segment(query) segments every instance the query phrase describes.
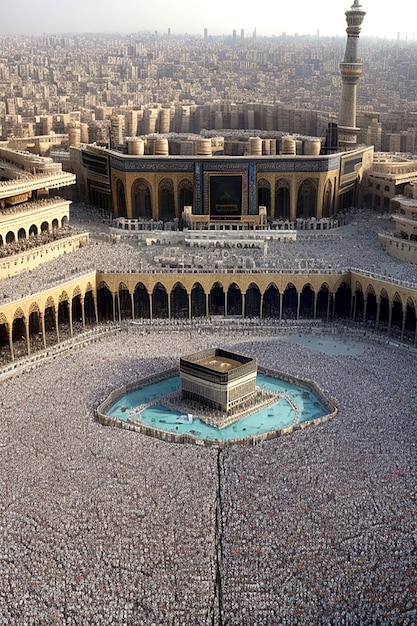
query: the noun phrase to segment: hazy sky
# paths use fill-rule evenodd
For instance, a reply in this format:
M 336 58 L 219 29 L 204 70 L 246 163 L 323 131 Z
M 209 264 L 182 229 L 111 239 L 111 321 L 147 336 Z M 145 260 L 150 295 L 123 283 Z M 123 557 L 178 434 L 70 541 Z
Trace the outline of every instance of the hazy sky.
M 1 0 L 2 8 L 0 15 L 0 34 L 16 34 L 108 32 L 132 33 L 140 31 L 157 31 L 162 34 L 171 28 L 171 34 L 203 34 L 204 28 L 208 29 L 209 35 L 231 34 L 234 29 L 240 34 L 241 29 L 245 29 L 245 36 L 251 36 L 255 26 L 258 36 L 286 33 L 291 35 L 296 33 L 329 36 L 345 36 L 346 23 L 344 13 L 352 4 L 354 0 L 293 0 L 284 4 L 273 0 L 208 0 L 204 2 L 194 0 L 79 0 Z M 362 0 L 362 8 L 367 12 L 362 29 L 362 35 L 391 39 L 396 39 L 399 31 L 401 39 L 417 40 L 417 2 L 413 0 L 397 0 L 393 3 L 377 0 Z

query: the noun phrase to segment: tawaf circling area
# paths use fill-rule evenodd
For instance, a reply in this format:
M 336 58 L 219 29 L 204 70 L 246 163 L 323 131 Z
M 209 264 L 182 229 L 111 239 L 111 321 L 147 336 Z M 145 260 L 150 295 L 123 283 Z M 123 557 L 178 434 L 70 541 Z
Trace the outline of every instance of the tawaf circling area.
M 234 443 L 245 443 L 250 444 L 280 436 L 304 428 L 310 424 L 326 421 L 337 414 L 337 407 L 318 387 L 314 382 L 258 366 L 256 359 L 218 348 L 211 348 L 180 358 L 180 367 L 171 369 L 114 390 L 97 409 L 97 418 L 103 424 L 121 427 L 171 442 L 182 443 L 197 443 L 201 445 L 230 445 Z

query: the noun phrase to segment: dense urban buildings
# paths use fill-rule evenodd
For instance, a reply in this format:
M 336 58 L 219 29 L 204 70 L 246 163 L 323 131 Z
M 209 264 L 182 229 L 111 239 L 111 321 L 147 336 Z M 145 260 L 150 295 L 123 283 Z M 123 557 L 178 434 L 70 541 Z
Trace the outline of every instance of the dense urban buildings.
M 124 625 L 251 626 L 330 624 L 416 624 L 416 348 L 417 344 L 416 211 L 416 78 L 414 42 L 365 41 L 345 47 L 345 40 L 313 38 L 244 38 L 237 38 L 92 35 L 1 38 L 0 79 L 0 559 L 0 624 Z M 250 362 L 316 382 L 339 407 L 334 420 L 260 445 L 223 447 L 173 444 L 96 423 L 95 408 L 115 389 L 172 367 L 181 355 L 210 354 L 215 345 L 228 354 L 245 354 Z M 363 70 L 357 93 L 341 86 L 356 63 Z M 362 12 L 356 0 L 347 15 L 348 21 Z

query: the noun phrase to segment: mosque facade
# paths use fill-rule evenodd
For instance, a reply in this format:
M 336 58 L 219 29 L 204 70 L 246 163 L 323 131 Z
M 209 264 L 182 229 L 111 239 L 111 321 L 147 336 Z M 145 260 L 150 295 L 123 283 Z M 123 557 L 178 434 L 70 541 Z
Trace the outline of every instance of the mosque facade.
M 328 218 L 357 205 L 361 197 L 361 183 L 365 172 L 372 166 L 373 147 L 362 147 L 346 152 L 321 155 L 319 146 L 316 154 L 309 154 L 313 140 L 304 141 L 283 137 L 280 143 L 279 154 L 265 155 L 255 153 L 256 141 L 248 141 L 248 155 L 239 157 L 220 154 L 200 155 L 183 156 L 169 154 L 170 141 L 165 141 L 166 154 L 155 154 L 151 138 L 147 138 L 152 154 L 132 155 L 90 146 L 81 147 L 74 162 L 78 163 L 77 175 L 80 195 L 84 201 L 109 209 L 116 217 L 167 222 L 177 220 L 192 228 L 208 228 L 214 224 L 238 225 L 243 228 L 258 228 L 278 221 Z M 298 140 L 302 154 L 295 153 Z

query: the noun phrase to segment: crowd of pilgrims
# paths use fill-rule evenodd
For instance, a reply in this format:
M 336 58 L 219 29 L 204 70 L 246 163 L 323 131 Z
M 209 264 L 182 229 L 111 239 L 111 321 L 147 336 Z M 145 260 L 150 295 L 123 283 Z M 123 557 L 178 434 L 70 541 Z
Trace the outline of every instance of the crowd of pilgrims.
M 225 249 L 221 247 L 194 248 L 184 243 L 158 243 L 147 245 L 146 238 L 140 239 L 131 238 L 114 244 L 110 234 L 108 219 L 93 210 L 89 212 L 71 207 L 71 227 L 80 230 L 90 230 L 90 243 L 73 252 L 41 265 L 27 273 L 3 280 L 0 285 L 0 300 L 5 303 L 52 287 L 80 275 L 96 270 L 105 273 L 117 272 L 128 273 L 175 271 L 197 272 L 218 271 L 328 273 L 345 272 L 352 268 L 367 271 L 370 275 L 413 286 L 417 285 L 415 264 L 401 263 L 387 254 L 378 242 L 377 233 L 393 229 L 389 218 L 364 210 L 353 213 L 349 224 L 340 228 L 318 233 L 298 232 L 296 241 L 275 241 L 261 242 L 257 248 L 237 248 Z M 175 267 L 170 267 L 171 258 L 175 258 Z M 26 245 L 25 240 L 15 245 Z
M 330 339 L 347 347 L 347 355 L 330 354 L 310 345 L 308 333 L 303 346 L 262 328 L 210 331 L 208 322 L 197 329 L 188 324 L 127 325 L 122 331 L 106 334 L 73 354 L 41 362 L 36 369 L 22 370 L 2 379 L 0 399 L 0 625 L 191 625 L 265 626 L 317 624 L 342 625 L 411 625 L 417 623 L 416 358 L 415 349 L 344 333 L 340 325 Z M 329 422 L 260 444 L 222 448 L 166 443 L 140 434 L 97 424 L 93 411 L 114 388 L 178 364 L 180 355 L 215 345 L 258 358 L 258 364 L 314 380 L 339 407 L 339 414 Z M 293 330 L 301 336 L 309 331 L 301 324 Z M 329 339 L 328 327 L 313 329 Z

